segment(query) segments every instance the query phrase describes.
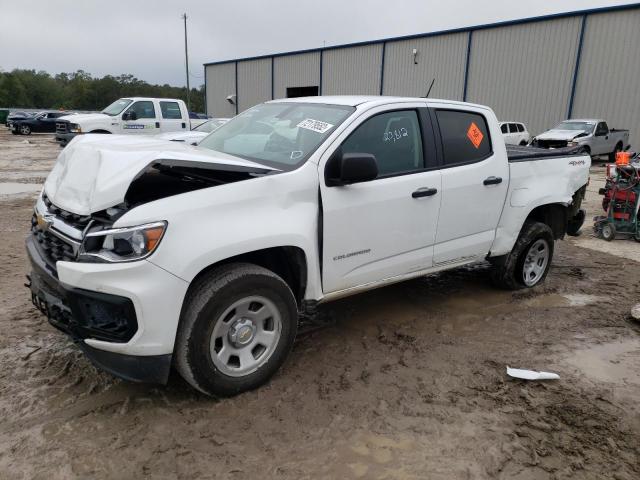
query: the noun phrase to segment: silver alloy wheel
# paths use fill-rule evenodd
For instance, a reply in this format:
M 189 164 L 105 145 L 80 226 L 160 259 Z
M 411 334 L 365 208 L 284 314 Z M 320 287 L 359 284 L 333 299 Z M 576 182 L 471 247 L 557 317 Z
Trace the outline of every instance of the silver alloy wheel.
M 281 337 L 282 323 L 280 312 L 273 301 L 261 296 L 248 296 L 237 301 L 225 310 L 216 321 L 210 340 L 210 354 L 215 367 L 223 374 L 234 377 L 245 376 L 255 371 L 267 361 L 273 353 L 277 346 Z
M 546 240 L 542 239 L 537 239 L 530 247 L 526 254 L 523 269 L 523 280 L 526 286 L 530 287 L 536 285 L 543 276 L 548 264 L 550 255 L 550 247 Z
M 20 129 L 21 133 L 25 135 L 29 135 L 31 131 L 29 126 L 25 125 L 24 125 L 20 127 Z

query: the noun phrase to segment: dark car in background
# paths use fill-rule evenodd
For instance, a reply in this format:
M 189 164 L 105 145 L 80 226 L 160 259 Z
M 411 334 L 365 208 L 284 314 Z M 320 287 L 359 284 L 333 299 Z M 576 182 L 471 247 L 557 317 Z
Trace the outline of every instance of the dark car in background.
M 19 119 L 11 120 L 11 130 L 14 135 L 29 135 L 33 132 L 40 133 L 54 133 L 56 130 L 56 120 L 60 117 L 69 115 L 69 113 L 60 111 L 48 112 L 40 112 L 33 116 Z
M 31 113 L 20 111 L 14 111 L 9 113 L 7 117 L 6 116 L 5 124 L 7 128 L 11 129 L 13 121 L 21 120 L 32 117 L 36 113 Z

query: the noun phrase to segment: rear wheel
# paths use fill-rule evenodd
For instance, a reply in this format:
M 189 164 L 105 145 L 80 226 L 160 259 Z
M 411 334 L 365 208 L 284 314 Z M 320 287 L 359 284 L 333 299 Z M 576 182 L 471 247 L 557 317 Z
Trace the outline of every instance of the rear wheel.
M 298 317 L 295 298 L 288 285 L 278 276 L 266 269 L 252 264 L 229 264 L 214 270 L 196 282 L 185 302 L 176 344 L 176 367 L 186 381 L 205 394 L 219 396 L 231 396 L 257 387 L 265 383 L 281 366 L 292 346 L 296 335 Z
M 526 146 L 527 144 L 528 143 L 524 140 L 522 140 L 519 145 L 522 146 Z
M 570 236 L 578 236 L 581 229 L 584 223 L 586 216 L 586 212 L 584 209 L 580 209 L 573 218 L 568 221 L 567 228 L 567 234 Z
M 518 238 L 511 252 L 507 255 L 490 260 L 493 265 L 492 279 L 497 286 L 511 290 L 534 287 L 543 281 L 548 273 L 552 261 L 554 249 L 554 240 L 551 228 L 547 225 L 540 222 L 528 222 L 524 225 Z

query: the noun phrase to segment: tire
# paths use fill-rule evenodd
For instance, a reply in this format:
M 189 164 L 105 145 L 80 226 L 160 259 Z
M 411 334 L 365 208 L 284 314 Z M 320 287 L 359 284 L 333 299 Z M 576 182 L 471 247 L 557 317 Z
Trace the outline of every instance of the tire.
M 623 147 L 622 143 L 618 143 L 615 148 L 613 152 L 608 155 L 608 158 L 609 162 L 615 162 L 617 153 L 622 151 Z
M 20 129 L 20 134 L 25 135 L 30 135 L 31 133 L 31 128 L 27 125 L 21 125 L 19 129 Z
M 491 277 L 495 285 L 501 288 L 509 290 L 516 290 L 526 288 L 531 288 L 543 282 L 547 275 L 553 258 L 554 246 L 554 239 L 552 230 L 548 225 L 538 222 L 526 221 L 511 252 L 507 255 L 490 260 L 493 265 Z M 535 277 L 531 275 L 535 266 Z M 544 247 L 544 252 L 539 248 Z
M 259 387 L 269 380 L 284 362 L 293 344 L 297 332 L 298 316 L 295 297 L 287 284 L 278 276 L 269 270 L 252 264 L 237 263 L 222 266 L 205 275 L 194 284 L 187 296 L 182 311 L 175 349 L 175 366 L 183 378 L 193 387 L 207 395 L 224 397 L 231 396 Z
M 527 142 L 524 140 L 523 140 L 518 144 L 521 146 L 527 146 Z
M 601 235 L 603 239 L 607 241 L 611 241 L 615 239 L 616 235 L 616 230 L 615 226 L 611 223 L 610 222 L 606 222 L 602 224 L 601 231 Z
M 584 209 L 580 209 L 574 217 L 568 221 L 567 228 L 567 235 L 572 236 L 578 236 L 583 225 L 586 217 L 586 212 Z

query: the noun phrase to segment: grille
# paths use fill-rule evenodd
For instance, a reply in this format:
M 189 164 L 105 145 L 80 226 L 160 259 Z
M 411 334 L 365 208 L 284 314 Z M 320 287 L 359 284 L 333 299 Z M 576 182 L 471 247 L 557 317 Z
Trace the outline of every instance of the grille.
M 54 215 L 65 221 L 69 225 L 79 230 L 83 230 L 87 225 L 91 219 L 91 216 L 84 216 L 73 213 L 62 209 L 54 205 L 47 196 L 46 194 L 43 194 L 43 201 L 49 213 Z
M 68 122 L 56 122 L 56 133 L 63 134 L 68 132 Z
M 31 231 L 36 240 L 37 246 L 45 259 L 51 264 L 55 265 L 55 262 L 60 261 L 76 261 L 73 245 L 67 242 L 50 232 L 45 230 L 41 230 L 38 226 L 36 215 L 33 215 L 31 223 Z

